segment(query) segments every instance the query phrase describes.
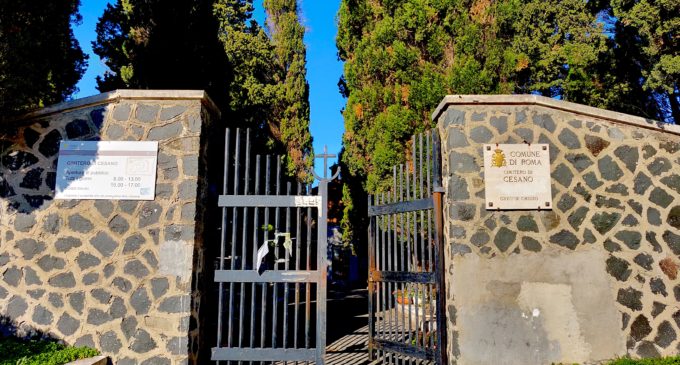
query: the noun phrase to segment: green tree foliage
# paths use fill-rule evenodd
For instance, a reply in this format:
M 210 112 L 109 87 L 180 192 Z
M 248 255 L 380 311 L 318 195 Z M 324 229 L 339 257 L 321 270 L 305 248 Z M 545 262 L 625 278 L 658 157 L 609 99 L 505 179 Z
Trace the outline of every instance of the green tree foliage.
M 87 57 L 82 51 L 72 32 L 71 23 L 80 21 L 78 10 L 80 2 L 76 0 L 62 0 L 45 2 L 0 0 L 0 112 L 3 118 L 11 114 L 15 114 L 65 100 L 76 90 L 75 86 L 85 70 Z
M 612 15 L 617 19 L 620 33 L 626 34 L 628 39 L 633 45 L 635 61 L 639 64 L 637 72 L 641 73 L 644 91 L 653 92 L 656 97 L 662 101 L 662 108 L 661 118 L 680 123 L 680 2 L 673 0 L 611 0 Z
M 105 91 L 120 88 L 165 89 L 205 89 L 218 104 L 226 121 L 233 127 L 249 127 L 254 130 L 255 148 L 258 153 L 287 153 L 289 172 L 306 181 L 311 161 L 311 136 L 309 132 L 309 110 L 305 63 L 304 30 L 298 20 L 295 1 L 266 2 L 271 29 L 269 34 L 252 19 L 252 0 L 184 0 L 172 2 L 157 0 L 119 0 L 114 4 L 107 7 L 97 26 L 98 37 L 93 50 L 103 58 L 110 70 L 98 82 L 99 91 Z
M 603 24 L 596 21 L 596 15 L 587 8 L 588 3 L 580 0 L 546 1 L 532 1 L 521 3 L 522 11 L 518 13 L 513 25 L 512 44 L 512 53 L 516 59 L 515 66 L 517 87 L 513 91 L 526 93 L 534 91 L 550 97 L 560 97 L 567 100 L 604 106 L 607 102 L 606 95 L 602 95 L 604 85 L 598 83 L 598 79 L 594 76 L 600 59 L 606 55 L 608 48 L 607 38 L 603 31 Z
M 220 25 L 219 34 L 229 61 L 233 68 L 233 78 L 228 88 L 230 104 L 229 111 L 231 120 L 241 121 L 242 125 L 258 127 L 258 139 L 266 141 L 269 151 L 287 154 L 288 171 L 303 181 L 309 181 L 308 172 L 312 162 L 311 153 L 311 135 L 309 131 L 309 117 L 308 86 L 305 78 L 306 74 L 305 49 L 303 42 L 304 30 L 298 20 L 296 1 L 268 1 L 264 3 L 268 16 L 269 34 L 252 19 L 252 0 L 217 0 L 214 7 Z
M 119 0 L 113 4 L 108 4 L 97 25 L 97 39 L 93 44 L 93 50 L 104 62 L 109 69 L 104 76 L 97 79 L 98 89 L 103 92 L 119 88 L 160 89 L 205 89 L 221 108 L 226 104 L 226 89 L 230 72 L 222 46 L 218 39 L 218 23 L 213 15 L 212 0 L 182 0 L 169 2 L 160 0 Z
M 230 82 L 223 92 L 227 92 L 229 103 L 227 111 L 233 121 L 240 121 L 239 125 L 250 126 L 259 126 L 258 130 L 269 130 L 267 118 L 269 114 L 269 106 L 275 96 L 271 66 L 273 59 L 273 47 L 266 33 L 252 18 L 253 7 L 252 1 L 240 0 L 217 0 L 214 5 L 214 13 L 219 22 L 218 35 L 233 72 Z
M 313 165 L 312 148 L 312 139 L 309 129 L 310 116 L 309 97 L 309 88 L 306 78 L 306 50 L 303 42 L 304 28 L 300 23 L 298 13 L 297 0 L 264 0 L 264 6 L 268 16 L 268 23 L 274 47 L 274 70 L 273 80 L 276 86 L 276 99 L 272 107 L 272 114 L 270 118 L 278 122 L 272 128 L 276 136 L 286 147 L 289 171 L 293 172 L 303 180 L 310 180 L 309 171 Z
M 562 0 L 342 0 L 339 12 L 337 44 L 340 58 L 345 62 L 344 75 L 339 84 L 341 93 L 348 99 L 343 114 L 345 121 L 344 149 L 342 163 L 348 185 L 344 199 L 353 203 L 346 207 L 344 223 L 350 231 L 365 214 L 366 192 L 378 193 L 387 189 L 391 166 L 405 162 L 407 141 L 414 134 L 434 127 L 429 115 L 445 94 L 491 94 L 532 93 L 653 118 L 662 118 L 663 103 L 676 106 L 680 66 L 677 35 L 680 22 L 680 2 L 667 0 L 655 2 L 626 0 L 598 1 Z

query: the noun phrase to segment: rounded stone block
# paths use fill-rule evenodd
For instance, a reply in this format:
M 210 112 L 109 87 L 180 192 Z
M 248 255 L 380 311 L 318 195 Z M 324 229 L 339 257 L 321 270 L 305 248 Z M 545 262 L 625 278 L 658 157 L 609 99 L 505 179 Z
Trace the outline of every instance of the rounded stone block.
M 655 344 L 662 348 L 666 348 L 670 346 L 677 338 L 676 332 L 672 325 L 669 321 L 663 321 L 659 326 L 657 330 L 657 334 L 654 340 Z
M 117 121 L 128 121 L 130 117 L 132 108 L 130 104 L 125 103 L 122 103 L 115 105 L 112 115 L 113 119 Z
M 151 104 L 139 104 L 136 109 L 135 116 L 137 120 L 141 122 L 146 123 L 154 122 L 160 110 L 160 106 Z
M 144 287 L 140 287 L 134 291 L 130 298 L 130 304 L 137 314 L 145 314 L 149 311 L 151 304 L 147 291 Z
M 9 301 L 6 308 L 5 313 L 10 319 L 15 320 L 25 314 L 27 309 L 28 309 L 28 305 L 24 299 L 20 297 L 15 295 Z
M 130 291 L 132 287 L 132 283 L 128 280 L 124 278 L 121 277 L 117 277 L 113 279 L 112 284 L 113 286 L 119 290 L 124 293 L 126 293 Z
M 558 134 L 558 139 L 562 144 L 564 146 L 568 149 L 572 149 L 573 150 L 581 148 L 581 144 L 577 135 L 571 129 L 565 128 Z
M 647 318 L 643 315 L 638 315 L 631 325 L 630 335 L 634 340 L 639 341 L 643 339 L 652 332 L 652 329 Z
M 17 268 L 16 266 L 12 266 L 12 267 L 6 269 L 2 274 L 2 278 L 9 286 L 13 287 L 17 287 L 22 279 L 23 275 L 22 271 Z
M 124 269 L 125 273 L 134 277 L 138 279 L 142 279 L 149 275 L 149 270 L 141 261 L 137 260 L 131 260 L 125 264 Z
M 35 226 L 37 222 L 33 214 L 24 214 L 20 213 L 16 215 L 14 223 L 14 229 L 20 232 L 27 232 L 31 230 Z
M 122 346 L 120 339 L 119 339 L 114 331 L 108 331 L 100 335 L 99 342 L 99 347 L 103 352 L 108 353 L 115 353 L 119 351 Z
M 69 140 L 79 139 L 92 133 L 92 131 L 87 121 L 82 119 L 77 119 L 65 125 L 65 129 L 66 133 Z
M 602 178 L 606 180 L 613 181 L 618 181 L 624 174 L 618 165 L 612 158 L 611 156 L 605 156 L 598 161 L 598 169 Z
M 90 241 L 90 244 L 104 257 L 110 257 L 118 246 L 117 242 L 111 238 L 107 233 L 99 231 Z
M 613 277 L 618 281 L 625 282 L 630 276 L 632 272 L 630 268 L 630 264 L 624 260 L 614 256 L 610 256 L 606 262 L 606 271 Z
M 154 141 L 159 141 L 179 137 L 181 136 L 184 128 L 180 121 L 176 121 L 163 126 L 154 127 L 148 132 L 147 140 Z
M 101 310 L 96 308 L 88 309 L 88 313 L 86 322 L 91 325 L 97 326 L 102 325 L 109 322 L 113 319 L 108 312 L 105 312 Z
M 146 353 L 156 348 L 157 348 L 157 344 L 152 338 L 149 333 L 142 329 L 138 329 L 133 337 L 130 345 L 130 349 L 136 353 L 140 353 L 141 354 Z
M 63 313 L 57 323 L 57 328 L 63 335 L 69 336 L 73 334 L 77 331 L 80 326 L 80 321 L 74 318 L 67 313 Z
M 539 241 L 531 237 L 523 237 L 522 240 L 522 247 L 526 250 L 533 252 L 540 252 L 542 248 L 542 247 Z
M 73 273 L 69 272 L 65 273 L 58 274 L 50 278 L 48 282 L 51 286 L 59 288 L 71 288 L 75 287 L 76 283 Z
M 45 244 L 29 238 L 19 240 L 15 243 L 15 247 L 20 251 L 22 255 L 25 260 L 31 260 L 35 256 L 40 253 L 42 253 L 45 249 Z
M 494 243 L 501 252 L 505 252 L 515 241 L 517 233 L 505 227 L 501 227 L 496 234 L 494 238 Z
M 186 106 L 178 105 L 177 106 L 163 107 L 161 110 L 160 117 L 160 121 L 166 121 L 174 118 L 186 112 L 187 108 Z
M 668 224 L 678 230 L 680 230 L 680 205 L 676 206 L 674 206 L 669 212 L 666 221 Z
M 57 239 L 55 243 L 55 247 L 58 252 L 67 252 L 74 248 L 81 247 L 82 243 L 79 239 L 74 237 L 67 236 L 65 237 L 61 237 Z
M 162 356 L 155 356 L 153 357 L 145 360 L 140 363 L 139 365 L 171 365 L 171 361 L 167 358 Z
M 120 215 L 116 215 L 110 220 L 108 225 L 111 230 L 112 231 L 120 235 L 121 235 L 127 232 L 130 228 L 130 226 L 126 219 L 124 218 Z
M 490 143 L 494 135 L 487 127 L 483 126 L 477 126 L 470 131 L 469 135 L 471 140 L 477 143 Z
M 55 308 L 60 308 L 64 306 L 62 295 L 58 293 L 50 293 L 48 297 L 48 300 L 51 305 Z
M 561 230 L 561 231 L 551 236 L 549 240 L 552 243 L 574 250 L 580 242 L 579 238 L 574 234 L 570 231 L 566 230 Z
M 79 214 L 77 213 L 68 217 L 68 225 L 71 230 L 75 232 L 84 233 L 89 233 L 94 227 L 91 221 Z
M 76 292 L 68 294 L 67 297 L 70 305 L 72 309 L 76 311 L 77 313 L 81 314 L 83 313 L 85 296 L 84 292 L 80 291 L 82 292 Z
M 59 270 L 64 268 L 66 264 L 65 260 L 61 258 L 52 256 L 47 254 L 37 261 L 37 265 L 45 272 L 48 272 L 54 270 Z
M 641 300 L 643 293 L 631 287 L 619 289 L 617 296 L 617 302 L 627 307 L 632 310 L 636 311 L 640 311 L 642 308 L 642 304 Z
M 190 304 L 191 300 L 188 295 L 176 295 L 165 299 L 161 302 L 158 309 L 162 312 L 169 313 L 182 313 L 190 311 Z
M 41 305 L 37 305 L 34 309 L 32 317 L 32 321 L 37 324 L 42 325 L 50 325 L 53 320 L 53 315 L 51 311 Z

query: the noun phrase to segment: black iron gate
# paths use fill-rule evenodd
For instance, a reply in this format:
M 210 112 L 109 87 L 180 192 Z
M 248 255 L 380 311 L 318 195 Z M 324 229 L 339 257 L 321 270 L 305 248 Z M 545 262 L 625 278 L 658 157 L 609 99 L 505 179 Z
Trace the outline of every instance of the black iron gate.
M 371 360 L 378 359 L 387 364 L 424 363 L 446 364 L 446 321 L 444 300 L 442 195 L 439 138 L 436 130 L 413 137 L 407 164 L 393 167 L 393 179 L 391 189 L 385 193 L 369 198 L 368 214 L 370 218 L 369 251 L 369 355 Z
M 327 184 L 330 179 L 320 179 L 318 195 L 312 195 L 312 189 L 286 178 L 280 156 L 251 156 L 250 131 L 243 132 L 237 129 L 235 135 L 226 130 L 223 191 L 218 204 L 222 211 L 220 253 L 217 261 L 214 279 L 218 288 L 217 345 L 212 351 L 211 359 L 215 361 L 271 363 L 277 361 L 311 361 L 324 365 L 326 334 L 326 246 Z

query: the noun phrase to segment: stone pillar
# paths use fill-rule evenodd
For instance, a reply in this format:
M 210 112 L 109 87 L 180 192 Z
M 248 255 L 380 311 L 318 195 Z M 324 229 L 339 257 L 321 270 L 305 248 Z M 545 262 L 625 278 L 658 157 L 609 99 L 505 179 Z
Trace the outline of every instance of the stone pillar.
M 197 281 L 203 277 L 203 225 L 204 211 L 211 203 L 207 198 L 207 175 L 206 152 L 213 122 L 220 113 L 203 91 L 151 91 L 120 90 L 49 107 L 0 125 L 0 308 L 4 321 L 3 330 L 21 335 L 40 334 L 62 340 L 73 345 L 94 347 L 112 358 L 115 364 L 179 364 L 196 363 L 201 344 L 199 322 L 201 295 Z M 154 201 L 53 200 L 59 143 L 63 140 L 140 141 L 159 141 L 156 193 Z
M 516 95 L 512 96 L 447 96 L 433 115 L 442 139 L 443 174 L 446 191 L 445 216 L 449 358 L 460 363 L 524 365 L 599 361 L 620 356 L 647 357 L 677 354 L 680 350 L 680 324 L 678 268 L 680 261 L 680 127 L 632 116 L 536 96 Z M 484 164 L 482 146 L 486 143 L 549 143 L 553 210 L 487 211 L 485 205 Z

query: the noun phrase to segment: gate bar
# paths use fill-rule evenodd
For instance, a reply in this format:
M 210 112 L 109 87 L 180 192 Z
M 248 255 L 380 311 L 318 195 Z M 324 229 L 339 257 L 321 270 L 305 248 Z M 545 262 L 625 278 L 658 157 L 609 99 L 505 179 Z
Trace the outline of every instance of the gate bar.
M 441 185 L 441 170 L 440 159 L 434 157 L 434 162 L 433 171 L 435 175 L 434 182 L 433 196 L 435 204 L 434 210 L 435 228 L 435 260 L 436 270 L 439 280 L 437 299 L 437 345 L 440 346 L 439 356 L 436 360 L 439 365 L 444 365 L 448 364 L 447 357 L 447 351 L 444 344 L 447 344 L 446 325 L 446 305 L 445 300 L 446 296 L 445 283 L 444 249 L 443 214 L 443 199 L 444 189 Z M 433 134 L 433 150 L 436 154 L 440 149 L 440 143 L 439 134 L 435 131 Z
M 223 283 L 219 283 L 218 303 L 217 334 L 217 347 L 221 346 L 222 342 L 223 320 L 223 306 L 224 296 Z M 223 173 L 223 193 L 227 194 L 227 184 L 229 176 L 230 139 L 230 129 L 227 128 L 225 132 L 224 168 Z M 219 269 L 224 270 L 224 262 L 226 247 L 226 242 L 225 235 L 221 233 L 219 264 Z M 221 232 L 226 232 L 227 211 L 226 208 L 222 208 Z
M 222 347 L 222 348 L 212 348 L 212 360 L 221 361 L 235 360 L 236 361 L 314 361 L 316 358 L 316 353 L 314 349 L 295 349 L 273 348 L 234 348 Z
M 325 364 L 326 326 L 327 319 L 325 315 L 318 315 L 318 313 L 326 313 L 327 299 L 326 287 L 327 275 L 324 275 L 327 271 L 327 226 L 328 204 L 328 184 L 329 180 L 321 179 L 318 186 L 318 194 L 321 198 L 321 203 L 318 214 L 319 213 L 317 233 L 317 271 L 324 273 L 321 277 L 316 286 L 317 293 L 316 304 L 317 302 L 316 341 L 317 364 Z
M 280 208 L 303 207 L 312 207 L 319 208 L 321 205 L 321 198 L 318 196 L 308 196 L 272 195 L 250 195 L 246 196 L 242 195 L 219 195 L 218 207 L 267 207 Z
M 392 282 L 399 283 L 409 283 L 432 284 L 436 283 L 436 275 L 432 272 L 415 272 L 393 271 L 372 271 L 370 279 L 374 281 Z
M 323 275 L 318 271 L 306 271 L 302 270 L 278 271 L 268 270 L 260 274 L 253 270 L 215 270 L 214 281 L 217 282 L 238 282 L 247 283 L 251 282 L 258 283 L 275 283 L 298 282 L 309 282 L 314 283 L 318 282 Z
M 375 336 L 375 322 L 376 322 L 373 298 L 375 291 L 375 284 L 374 279 L 370 278 L 368 282 L 368 297 L 369 321 L 368 326 L 369 334 L 368 349 L 369 361 L 374 361 L 375 359 L 373 340 Z M 375 218 L 371 217 L 369 220 L 369 248 L 368 253 L 369 273 L 375 272 L 376 268 L 374 250 L 375 252 L 376 240 L 377 236 L 376 231 L 376 225 Z M 369 212 L 372 207 L 372 198 L 369 194 L 368 199 L 368 206 Z

